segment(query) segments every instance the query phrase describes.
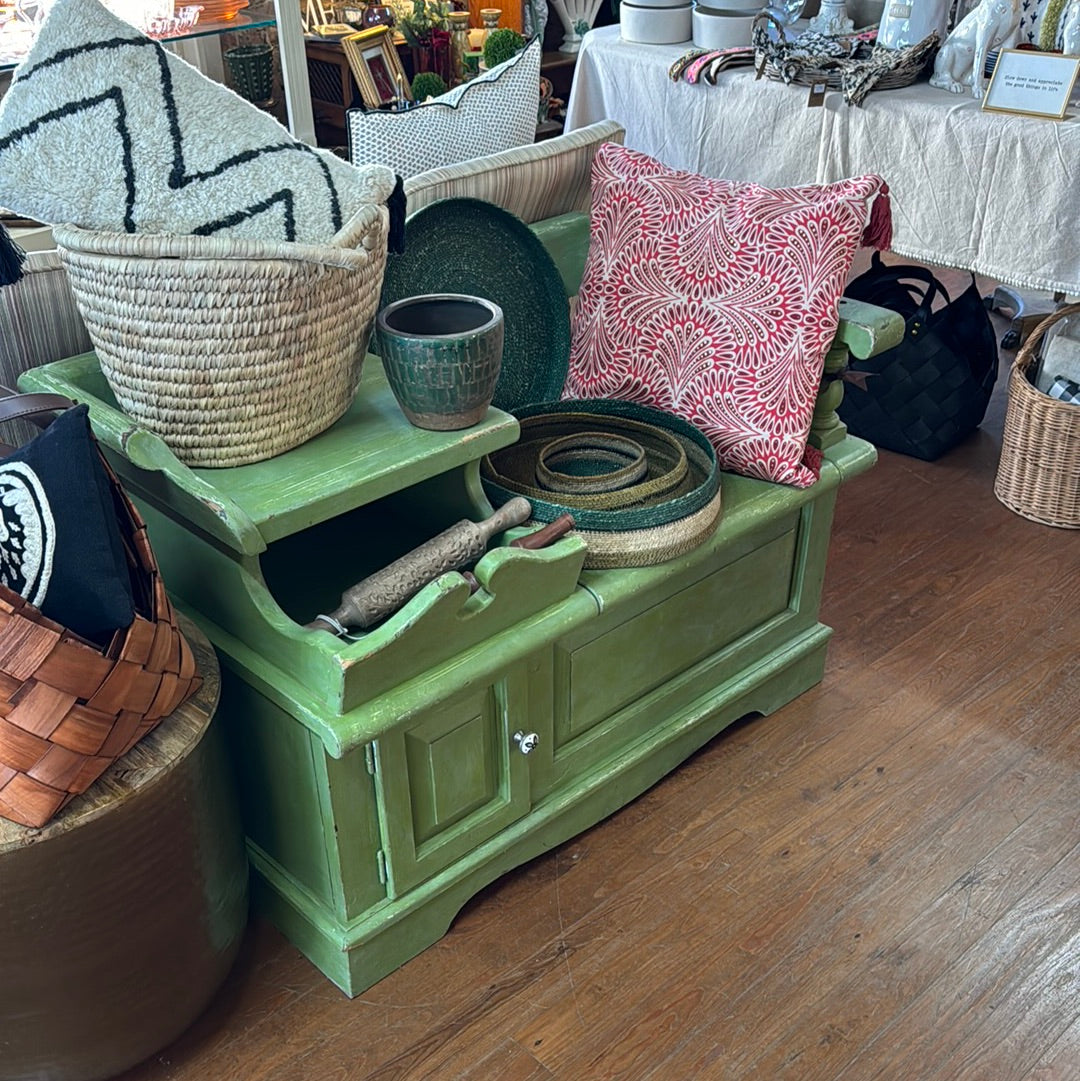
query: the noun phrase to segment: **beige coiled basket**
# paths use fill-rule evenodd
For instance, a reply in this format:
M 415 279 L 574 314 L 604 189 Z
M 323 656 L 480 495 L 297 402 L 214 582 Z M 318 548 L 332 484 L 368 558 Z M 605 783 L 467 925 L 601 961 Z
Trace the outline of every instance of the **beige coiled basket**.
M 364 206 L 326 245 L 205 237 L 98 232 L 67 225 L 56 226 L 53 234 L 104 375 L 122 409 L 165 441 L 183 463 L 201 467 L 234 467 L 278 455 L 317 435 L 344 414 L 355 396 L 381 290 L 385 265 L 389 217 L 385 206 Z

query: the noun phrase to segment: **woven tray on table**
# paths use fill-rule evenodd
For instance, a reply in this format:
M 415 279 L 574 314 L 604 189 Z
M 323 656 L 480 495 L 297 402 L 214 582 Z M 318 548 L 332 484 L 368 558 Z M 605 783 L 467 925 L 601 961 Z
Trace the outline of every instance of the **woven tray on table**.
M 753 41 L 755 52 L 755 68 L 773 80 L 807 86 L 825 85 L 827 89 L 843 91 L 850 104 L 859 104 L 869 91 L 897 89 L 910 85 L 919 78 L 940 42 L 936 32 L 917 44 L 903 50 L 886 50 L 875 45 L 876 32 L 853 35 L 845 39 L 834 39 L 839 56 L 812 53 L 801 43 L 823 39 L 818 36 L 788 40 L 784 27 L 767 9 L 758 14 L 753 23 Z M 767 32 L 770 23 L 775 27 L 779 39 L 771 40 Z
M 1080 529 L 1080 405 L 1058 400 L 1036 388 L 1028 375 L 1044 335 L 1058 321 L 1080 312 L 1080 304 L 1064 305 L 1037 325 L 1018 352 L 1011 369 L 1000 459 L 994 486 L 995 495 L 1008 508 L 1029 519 L 1060 528 Z
M 54 227 L 57 245 L 104 374 L 122 409 L 164 440 L 180 460 L 191 466 L 220 467 L 243 465 L 282 453 L 317 435 L 344 414 L 354 398 L 382 284 L 389 222 L 386 207 L 363 206 L 327 245 L 206 237 L 93 232 L 67 225 Z
M 102 649 L 48 618 L 0 582 L 0 816 L 29 827 L 43 826 L 200 687 L 201 679 L 161 580 L 143 521 L 104 459 L 135 591 L 136 615 L 130 627 L 117 631 Z

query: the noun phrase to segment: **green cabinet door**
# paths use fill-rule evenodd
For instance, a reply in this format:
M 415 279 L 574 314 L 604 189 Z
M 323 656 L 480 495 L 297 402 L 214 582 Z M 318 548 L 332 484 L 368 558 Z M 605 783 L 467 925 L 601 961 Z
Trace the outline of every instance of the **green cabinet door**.
M 446 698 L 376 741 L 373 750 L 389 895 L 396 898 L 476 848 L 530 809 L 529 759 L 513 736 L 532 733 L 525 664 L 520 662 L 499 675 Z

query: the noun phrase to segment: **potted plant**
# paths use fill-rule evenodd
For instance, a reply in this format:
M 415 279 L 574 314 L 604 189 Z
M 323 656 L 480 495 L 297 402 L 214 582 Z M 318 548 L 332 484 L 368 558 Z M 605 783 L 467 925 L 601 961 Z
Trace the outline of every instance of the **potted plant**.
M 397 25 L 411 51 L 414 74 L 431 71 L 436 73 L 448 84 L 452 78 L 450 48 L 450 34 L 447 28 L 447 16 L 451 7 L 446 0 L 413 0 L 412 12 L 400 17 Z
M 411 84 L 411 90 L 414 102 L 421 103 L 432 97 L 437 97 L 447 92 L 448 88 L 446 81 L 438 74 L 432 71 L 422 71 L 415 75 Z
M 525 45 L 525 40 L 522 34 L 511 28 L 499 28 L 491 32 L 486 39 L 483 46 L 483 58 L 485 68 L 490 69 L 508 60 L 521 51 Z

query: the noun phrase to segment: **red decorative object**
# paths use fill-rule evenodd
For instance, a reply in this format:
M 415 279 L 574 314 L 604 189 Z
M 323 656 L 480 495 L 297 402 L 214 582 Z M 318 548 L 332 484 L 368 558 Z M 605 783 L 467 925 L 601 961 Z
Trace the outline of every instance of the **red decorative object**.
M 570 366 L 564 397 L 623 398 L 671 411 L 699 427 L 715 446 L 722 469 L 805 488 L 817 479 L 816 463 L 805 459 L 806 442 L 825 357 L 838 323 L 838 303 L 859 244 L 888 237 L 887 189 L 879 176 L 866 176 L 828 184 L 776 190 L 675 171 L 640 153 L 610 143 L 599 148 L 593 169 L 590 247 L 573 324 Z

